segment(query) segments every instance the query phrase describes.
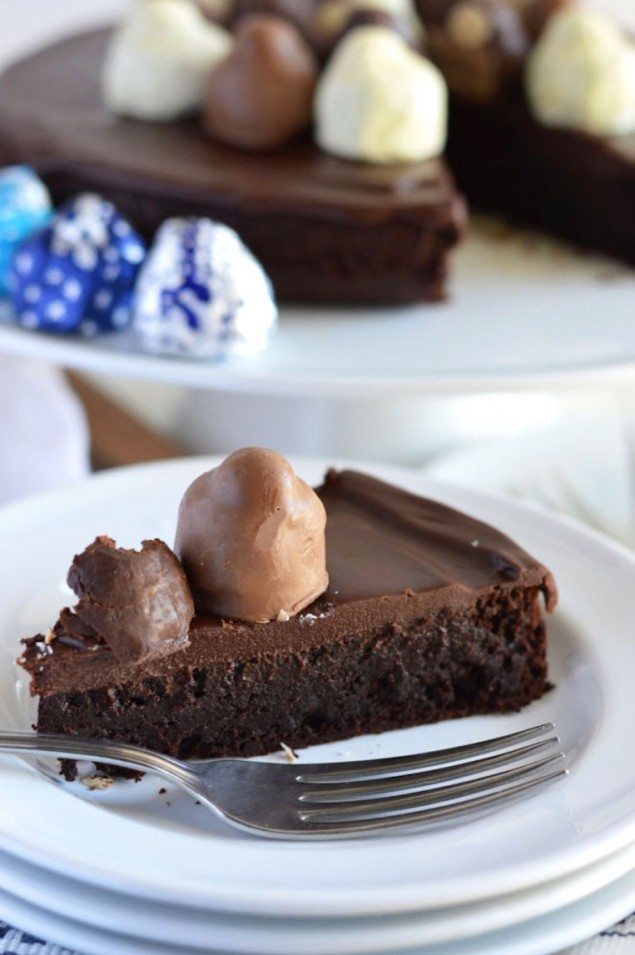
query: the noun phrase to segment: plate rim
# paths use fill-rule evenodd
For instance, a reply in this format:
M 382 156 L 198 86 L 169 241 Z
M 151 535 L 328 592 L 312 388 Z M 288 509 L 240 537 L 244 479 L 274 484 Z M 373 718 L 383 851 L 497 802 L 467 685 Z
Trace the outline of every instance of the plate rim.
M 469 923 L 471 912 L 459 933 L 453 932 L 443 938 L 436 929 L 434 944 L 462 941 L 476 934 L 512 928 L 530 919 L 541 918 L 592 895 L 635 870 L 635 842 L 587 867 L 541 885 L 522 890 L 505 897 L 505 905 L 501 907 L 501 897 L 494 897 L 468 907 L 480 909 L 476 916 L 482 923 L 489 910 L 502 908 L 508 914 L 510 904 L 514 906 L 512 915 L 487 928 Z M 19 871 L 17 889 L 15 863 L 26 868 L 29 863 L 0 852 L 0 871 L 5 877 L 9 874 L 12 893 L 43 909 L 52 910 L 58 915 L 100 930 L 107 930 L 112 923 L 112 915 L 107 906 L 115 910 L 122 900 L 149 907 L 142 917 L 147 924 L 152 920 L 155 926 L 149 936 L 137 927 L 130 933 L 135 937 L 176 945 L 180 942 L 203 951 L 214 927 L 214 918 L 233 918 L 228 913 L 204 910 L 211 918 L 209 925 L 198 926 L 196 931 L 205 933 L 205 940 L 195 941 L 186 934 L 177 939 L 165 936 L 162 919 L 169 922 L 173 909 L 181 909 L 187 915 L 191 909 L 168 902 L 155 922 L 152 911 L 161 904 L 155 901 L 128 897 L 123 893 L 108 892 L 109 897 L 95 921 L 92 896 L 104 891 L 66 875 L 64 888 L 55 892 L 52 905 L 48 895 L 49 883 L 44 881 L 33 892 L 33 880 Z M 449 913 L 447 909 L 403 913 L 396 917 L 410 923 L 410 932 L 419 931 L 433 913 L 437 924 L 441 921 L 454 924 L 462 918 L 464 906 L 460 905 Z M 318 935 L 316 920 L 327 932 L 333 927 L 338 928 L 345 919 L 327 920 L 312 919 L 311 935 Z M 73 887 L 65 886 L 70 880 L 78 890 L 91 892 L 90 900 L 83 897 L 71 905 Z M 33 867 L 44 879 L 55 882 L 55 875 L 40 867 Z M 290 947 L 293 943 L 287 938 L 285 944 L 286 955 L 297 950 Z M 378 921 L 394 923 L 394 916 L 380 916 Z M 271 925 L 289 922 L 289 919 L 268 919 Z M 353 920 L 357 925 L 361 922 L 368 926 L 367 918 L 361 917 Z M 250 927 L 252 932 L 260 929 L 261 918 L 255 918 L 259 925 Z M 268 941 L 267 950 L 272 952 L 274 941 Z M 305 920 L 293 920 L 297 928 Z M 315 937 L 311 942 L 314 947 L 319 943 Z M 65 907 L 60 910 L 60 896 Z M 418 944 L 413 938 L 411 944 Z
M 583 942 L 630 913 L 635 902 L 635 883 L 632 871 L 580 901 L 510 927 L 516 936 L 512 942 L 503 941 L 505 955 L 545 955 L 545 941 L 549 946 L 548 951 L 561 951 L 564 947 Z M 68 923 L 72 926 L 76 941 L 70 945 L 78 945 L 78 932 L 89 932 L 92 939 L 96 937 L 95 929 L 77 921 L 64 918 L 32 904 L 20 897 L 0 888 L 0 902 L 5 913 L 10 908 L 9 917 L 19 922 L 24 921 L 25 929 L 39 936 L 50 934 L 43 920 L 52 916 L 57 920 L 54 933 L 59 939 L 58 944 L 66 947 L 70 943 L 60 934 Z M 470 941 L 471 949 L 478 955 L 491 955 L 492 936 L 509 932 L 508 928 L 474 937 Z M 447 955 L 457 955 L 464 950 L 465 939 L 442 946 Z M 540 931 L 540 941 L 523 938 L 521 934 L 526 926 Z M 145 944 L 145 940 L 119 934 L 110 936 L 121 946 L 121 939 Z M 408 955 L 425 955 L 430 949 L 425 945 L 415 949 L 408 947 Z M 584 909 L 577 912 L 583 916 L 581 920 L 570 918 L 571 908 L 584 904 Z M 200 955 L 200 949 L 183 949 L 190 955 Z M 568 913 L 564 926 L 556 921 L 562 918 L 562 912 Z M 104 947 L 101 951 L 110 955 L 111 948 Z M 502 949 L 497 945 L 498 955 L 502 955 Z M 439 947 L 434 944 L 433 948 L 439 953 Z M 481 946 L 474 950 L 475 942 Z M 171 952 L 167 947 L 160 951 Z M 147 953 L 153 950 L 143 947 Z M 598 896 L 601 897 L 598 911 Z M 18 917 L 10 914 L 18 912 Z

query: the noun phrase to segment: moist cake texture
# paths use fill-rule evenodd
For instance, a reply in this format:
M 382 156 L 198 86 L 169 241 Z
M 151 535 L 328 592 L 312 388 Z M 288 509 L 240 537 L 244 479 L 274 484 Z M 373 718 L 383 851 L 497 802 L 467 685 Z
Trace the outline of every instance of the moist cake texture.
M 279 748 L 281 742 L 297 747 L 455 717 L 515 711 L 545 693 L 547 676 L 544 606 L 550 611 L 556 603 L 556 588 L 550 572 L 499 531 L 436 502 L 420 498 L 355 471 L 330 472 L 318 492 L 327 512 L 326 549 L 330 586 L 324 595 L 290 621 L 251 624 L 200 616 L 192 622 L 189 647 L 138 664 L 118 663 L 110 650 L 79 629 L 68 612 L 62 614 L 52 642 L 41 635 L 27 640 L 23 663 L 32 676 L 32 692 L 40 696 L 37 730 L 128 741 L 184 758 L 261 755 Z

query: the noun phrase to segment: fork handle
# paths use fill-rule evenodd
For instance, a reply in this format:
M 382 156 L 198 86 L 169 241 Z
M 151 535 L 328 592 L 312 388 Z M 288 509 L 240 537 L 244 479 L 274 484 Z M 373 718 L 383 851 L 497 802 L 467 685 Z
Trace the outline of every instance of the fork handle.
M 26 754 L 102 761 L 129 769 L 156 774 L 171 782 L 179 783 L 192 791 L 196 788 L 197 776 L 185 764 L 180 761 L 131 744 L 51 734 L 35 734 L 19 732 L 0 732 L 0 752 L 16 755 Z

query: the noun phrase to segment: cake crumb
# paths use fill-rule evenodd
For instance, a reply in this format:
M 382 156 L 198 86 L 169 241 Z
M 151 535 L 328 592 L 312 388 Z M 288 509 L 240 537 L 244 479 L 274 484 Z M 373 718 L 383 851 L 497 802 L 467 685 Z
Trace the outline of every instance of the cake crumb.
M 87 775 L 80 778 L 81 783 L 88 789 L 91 791 L 103 791 L 108 789 L 113 783 L 113 778 L 109 776 L 97 774 L 92 775 Z
M 165 794 L 167 790 L 163 787 L 161 787 L 158 792 L 161 795 Z
M 292 763 L 296 762 L 299 758 L 298 754 L 286 744 L 284 742 L 280 742 L 280 747 L 284 754 L 288 762 Z
M 312 626 L 319 620 L 325 619 L 331 615 L 332 611 L 332 607 L 328 607 L 327 609 L 317 614 L 309 612 L 300 615 L 296 618 L 301 625 L 305 625 Z
M 408 597 L 415 597 L 415 593 L 412 589 L 408 588 L 407 587 L 404 591 L 404 595 Z
M 201 801 L 197 799 L 194 804 L 197 805 L 201 805 Z
M 289 614 L 285 609 L 281 609 L 278 614 L 276 618 L 276 622 L 288 622 L 290 618 Z

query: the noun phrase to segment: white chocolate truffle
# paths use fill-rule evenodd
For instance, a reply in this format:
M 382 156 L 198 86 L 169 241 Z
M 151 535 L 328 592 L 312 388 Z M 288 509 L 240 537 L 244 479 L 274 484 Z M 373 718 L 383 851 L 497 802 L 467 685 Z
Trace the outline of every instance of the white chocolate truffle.
M 105 61 L 102 84 L 105 105 L 114 113 L 149 121 L 170 121 L 199 109 L 202 97 L 202 82 L 207 73 L 230 52 L 233 42 L 229 33 L 218 25 L 207 21 L 197 6 L 190 0 L 152 0 L 152 2 L 138 2 L 112 39 Z
M 622 135 L 635 130 L 635 47 L 610 18 L 599 12 L 573 6 L 553 15 L 529 58 L 526 73 L 526 91 L 531 108 L 536 118 L 545 125 L 567 127 L 600 136 Z
M 350 32 L 337 47 L 319 82 L 316 97 L 316 139 L 325 151 L 346 158 L 380 164 L 421 161 L 440 154 L 445 146 L 447 126 L 447 87 L 438 69 L 425 58 L 416 53 L 391 29 L 379 26 L 363 26 Z

